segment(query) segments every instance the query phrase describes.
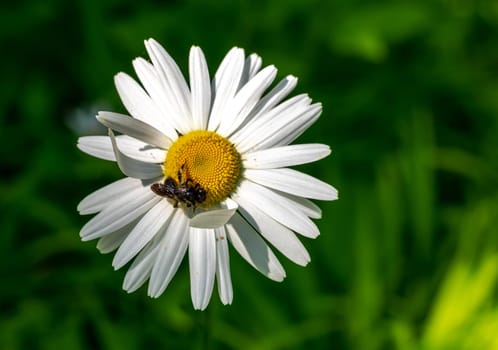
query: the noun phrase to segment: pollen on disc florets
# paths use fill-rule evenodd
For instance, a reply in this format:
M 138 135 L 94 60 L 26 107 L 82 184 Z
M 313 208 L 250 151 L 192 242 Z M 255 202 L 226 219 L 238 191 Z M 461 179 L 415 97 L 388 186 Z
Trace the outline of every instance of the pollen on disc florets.
M 235 188 L 241 172 L 241 161 L 240 156 L 234 145 L 225 138 L 212 131 L 196 130 L 181 136 L 172 144 L 168 151 L 164 164 L 164 174 L 166 178 L 171 177 L 178 181 L 178 173 L 181 168 L 183 180 L 189 179 L 204 188 L 207 194 L 206 199 L 201 206 L 208 207 L 217 204 L 229 196 Z

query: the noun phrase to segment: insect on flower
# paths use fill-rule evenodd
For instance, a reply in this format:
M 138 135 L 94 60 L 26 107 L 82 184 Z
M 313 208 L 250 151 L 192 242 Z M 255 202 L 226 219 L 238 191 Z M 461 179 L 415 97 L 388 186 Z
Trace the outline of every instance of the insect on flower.
M 197 182 L 195 185 L 193 180 L 183 175 L 185 165 L 184 163 L 178 171 L 177 175 L 178 179 L 178 184 L 172 176 L 165 179 L 164 183 L 156 183 L 151 186 L 151 190 L 158 195 L 161 196 L 170 198 L 174 200 L 174 207 L 177 208 L 179 202 L 184 203 L 188 207 L 196 208 L 197 204 L 202 204 L 206 198 L 206 191 Z

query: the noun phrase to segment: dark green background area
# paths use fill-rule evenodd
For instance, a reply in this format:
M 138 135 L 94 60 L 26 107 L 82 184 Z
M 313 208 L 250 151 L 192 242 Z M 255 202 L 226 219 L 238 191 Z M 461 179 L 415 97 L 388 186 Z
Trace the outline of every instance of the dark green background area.
M 0 8 L 0 172 L 0 349 L 179 349 L 207 347 L 215 349 L 498 349 L 498 2 L 473 0 L 401 1 L 313 1 L 297 0 L 253 1 L 97 1 L 32 0 L 3 2 Z M 281 78 L 290 73 L 300 78 L 295 94 L 304 92 L 323 104 L 323 115 L 298 141 L 326 143 L 334 150 L 329 158 L 299 168 L 339 188 L 339 201 L 319 203 L 324 217 L 317 221 L 322 234 L 315 240 L 302 239 L 313 259 L 306 268 L 296 266 L 278 254 L 288 274 L 283 283 L 272 282 L 253 269 L 231 249 L 231 268 L 234 287 L 234 305 L 222 306 L 215 291 L 207 312 L 196 312 L 191 307 L 188 267 L 185 261 L 165 293 L 158 299 L 149 299 L 145 287 L 130 295 L 120 289 L 126 268 L 115 273 L 111 267 L 112 255 L 100 255 L 93 242 L 80 242 L 79 230 L 89 218 L 79 216 L 75 207 L 85 195 L 122 176 L 115 163 L 92 158 L 76 149 L 78 135 L 101 133 L 92 119 L 98 109 L 124 112 L 114 87 L 113 75 L 122 70 L 134 76 L 131 59 L 147 55 L 142 40 L 153 37 L 163 44 L 186 73 L 190 45 L 202 46 L 212 73 L 232 45 L 260 54 L 264 64 L 275 64 Z

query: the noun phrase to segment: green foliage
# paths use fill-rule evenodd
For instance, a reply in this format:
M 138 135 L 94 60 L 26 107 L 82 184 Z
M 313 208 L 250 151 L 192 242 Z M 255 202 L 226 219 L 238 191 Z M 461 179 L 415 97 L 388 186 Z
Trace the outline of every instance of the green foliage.
M 61 349 L 230 348 L 255 349 L 320 348 L 329 349 L 498 349 L 498 68 L 498 6 L 496 1 L 445 0 L 409 2 L 276 0 L 271 2 L 218 0 L 209 3 L 198 0 L 161 2 L 34 0 L 2 3 L 0 11 L 1 74 L 0 99 L 1 178 L 0 189 L 0 349 Z M 88 193 L 122 176 L 115 164 L 86 156 L 76 149 L 75 124 L 82 133 L 103 132 L 92 122 L 95 109 L 123 110 L 111 79 L 119 70 L 132 74 L 131 59 L 146 55 L 142 40 L 153 36 L 166 47 L 186 72 L 189 45 L 198 44 L 204 49 L 212 73 L 222 57 L 234 44 L 261 55 L 266 63 L 278 66 L 280 78 L 290 73 L 300 78 L 296 93 L 306 92 L 325 107 L 322 117 L 299 141 L 329 143 L 334 151 L 328 159 L 300 168 L 340 189 L 340 201 L 320 204 L 324 216 L 318 223 L 322 235 L 314 241 L 303 239 L 313 259 L 305 269 L 282 259 L 288 278 L 279 285 L 253 271 L 237 254 L 231 254 L 234 304 L 224 308 L 215 294 L 206 313 L 194 312 L 190 304 L 188 266 L 184 264 L 161 299 L 150 299 L 143 288 L 130 296 L 121 290 L 124 271 L 112 272 L 111 255 L 99 255 L 94 242 L 82 243 L 77 233 L 88 218 L 78 216 L 75 205 Z

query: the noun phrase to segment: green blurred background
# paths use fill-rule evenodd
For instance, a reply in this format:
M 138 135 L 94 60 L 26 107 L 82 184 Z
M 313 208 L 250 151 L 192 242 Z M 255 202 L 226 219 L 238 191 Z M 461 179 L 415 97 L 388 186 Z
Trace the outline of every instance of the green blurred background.
M 1 119 L 0 252 L 0 349 L 176 349 L 208 347 L 216 349 L 498 349 L 498 2 L 490 0 L 354 1 L 281 0 L 269 1 L 97 1 L 34 0 L 2 2 L 0 13 L 0 115 Z M 85 195 L 122 176 L 114 163 L 93 158 L 76 150 L 78 135 L 101 133 L 92 120 L 98 109 L 124 111 L 113 85 L 113 75 L 121 70 L 134 75 L 130 60 L 146 54 L 142 41 L 152 36 L 164 45 L 186 73 L 190 45 L 203 47 L 212 75 L 223 56 L 233 45 L 261 55 L 264 63 L 277 65 L 280 79 L 290 73 L 300 78 L 295 94 L 306 92 L 325 107 L 321 118 L 297 142 L 327 142 L 334 151 L 329 158 L 300 168 L 338 187 L 340 201 L 320 203 L 324 217 L 317 222 L 322 234 L 315 241 L 304 239 L 313 260 L 305 269 L 282 259 L 288 277 L 280 284 L 266 279 L 231 251 L 234 305 L 223 307 L 215 291 L 207 312 L 194 312 L 190 302 L 188 268 L 184 263 L 161 299 L 148 299 L 145 287 L 130 296 L 120 289 L 126 268 L 115 273 L 111 266 L 112 255 L 100 255 L 93 242 L 80 242 L 79 230 L 89 217 L 79 217 L 75 206 Z

